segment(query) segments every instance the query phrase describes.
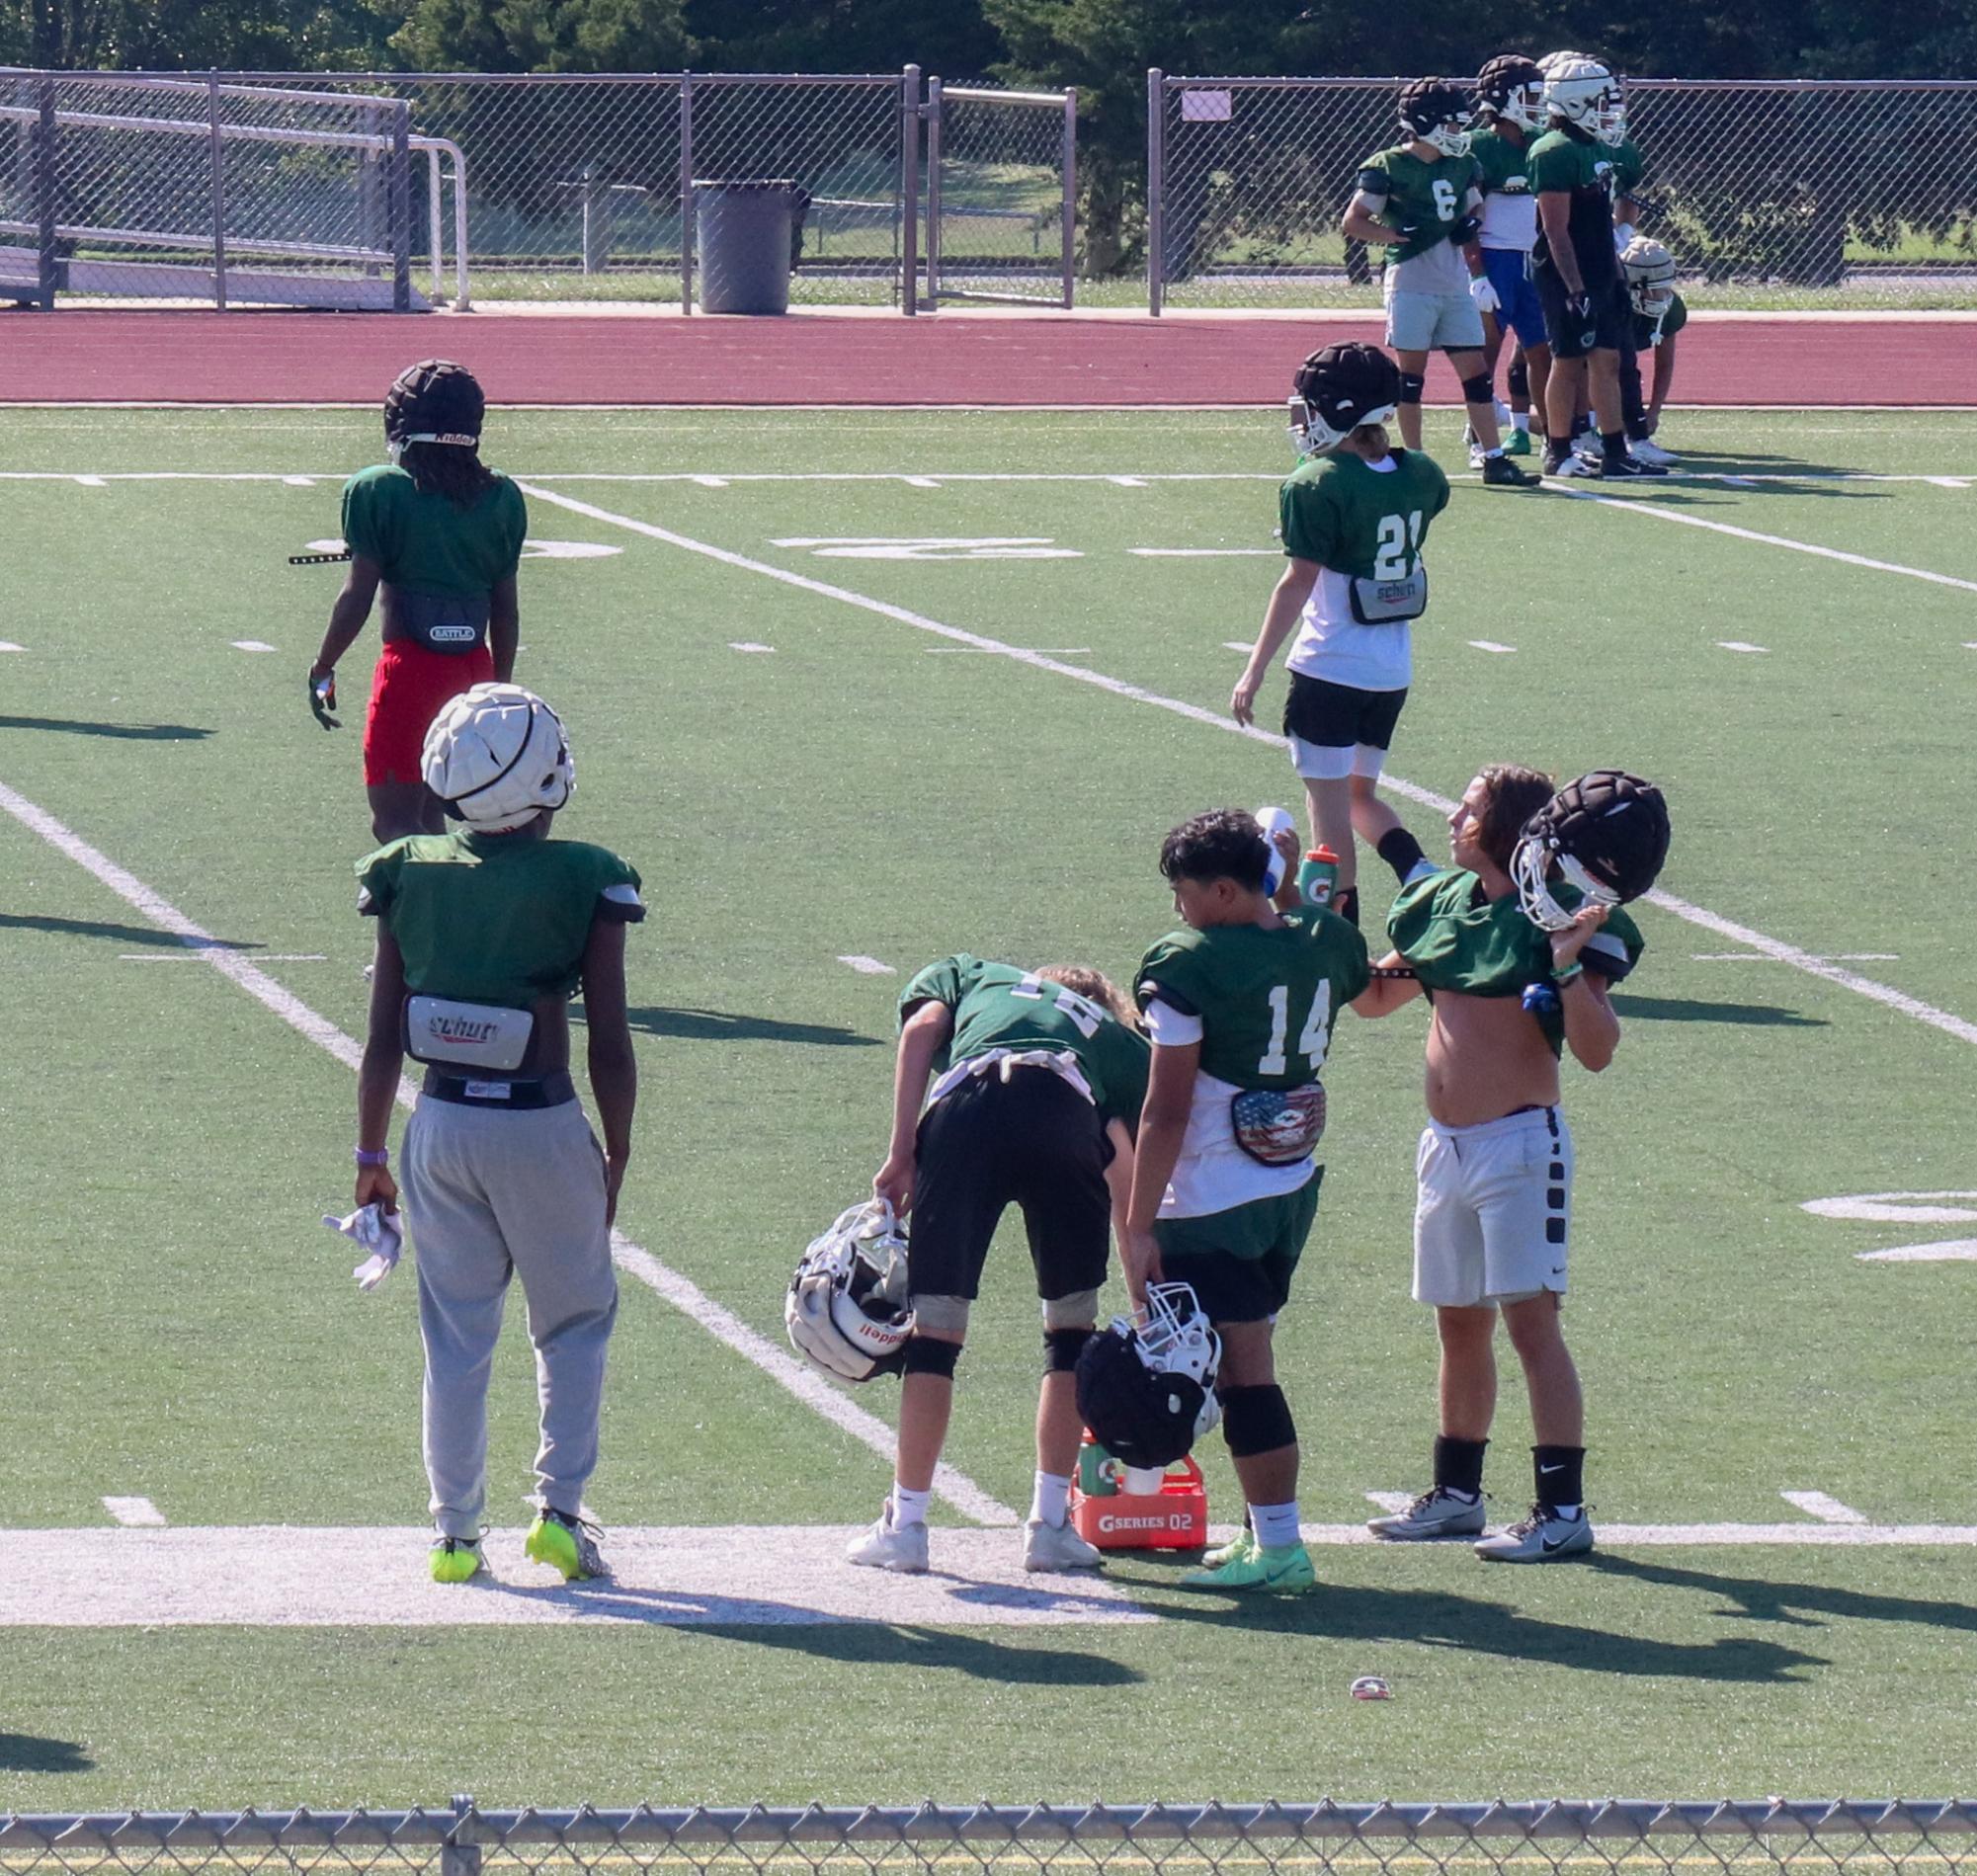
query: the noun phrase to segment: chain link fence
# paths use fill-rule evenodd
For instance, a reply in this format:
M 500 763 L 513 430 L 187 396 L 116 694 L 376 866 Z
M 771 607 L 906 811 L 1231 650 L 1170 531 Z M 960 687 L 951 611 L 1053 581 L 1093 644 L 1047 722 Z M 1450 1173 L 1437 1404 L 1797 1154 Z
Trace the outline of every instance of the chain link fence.
M 930 82 L 927 109 L 928 293 L 930 298 L 987 298 L 1072 306 L 1075 287 L 1076 159 L 1077 92 L 1024 92 L 945 87 L 938 77 Z
M 379 1871 L 401 1876 L 590 1876 L 590 1872 L 673 1872 L 686 1876 L 917 1876 L 932 1869 L 988 1876 L 1224 1876 L 1350 1870 L 1427 1876 L 1705 1872 L 1705 1876 L 1953 1876 L 1977 1866 L 1977 1801 L 1550 1802 L 1468 1804 L 1319 1804 L 748 1809 L 481 1811 L 466 1797 L 436 1810 L 10 1816 L 0 1820 L 0 1869 L 26 1876 L 154 1876 L 157 1871 L 264 1876 Z
M 1977 296 L 1977 82 L 1684 81 L 1652 79 L 1628 83 L 1629 131 L 1647 160 L 1642 226 L 1672 247 L 1691 296 L 1752 304 L 1915 302 L 1935 295 Z M 1378 278 L 1364 251 L 1338 231 L 1360 159 L 1396 141 L 1395 96 L 1402 79 L 1180 78 L 1149 74 L 1149 305 L 1376 305 Z

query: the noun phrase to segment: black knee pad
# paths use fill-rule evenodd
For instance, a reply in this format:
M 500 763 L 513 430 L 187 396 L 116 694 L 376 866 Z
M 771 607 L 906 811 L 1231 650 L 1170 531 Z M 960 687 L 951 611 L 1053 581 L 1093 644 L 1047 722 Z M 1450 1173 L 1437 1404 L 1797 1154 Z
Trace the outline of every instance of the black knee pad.
M 1513 397 L 1527 398 L 1529 394 L 1529 380 L 1527 360 L 1521 348 L 1515 356 L 1508 369 L 1508 387 Z
M 1059 1328 L 1043 1330 L 1044 1374 L 1075 1372 L 1080 1353 L 1096 1332 L 1090 1328 Z
M 1492 403 L 1494 398 L 1491 374 L 1485 371 L 1461 379 L 1461 387 L 1465 403 L 1473 404 Z
M 1399 388 L 1397 402 L 1402 405 L 1420 405 L 1425 385 L 1425 375 L 1403 371 L 1399 375 Z
M 903 1367 L 904 1374 L 933 1374 L 952 1379 L 962 1350 L 962 1344 L 915 1335 L 909 1338 L 905 1346 Z
M 1272 1385 L 1231 1387 L 1219 1391 L 1223 1412 L 1224 1436 L 1231 1455 L 1236 1458 L 1250 1457 L 1296 1443 L 1295 1424 L 1280 1386 Z

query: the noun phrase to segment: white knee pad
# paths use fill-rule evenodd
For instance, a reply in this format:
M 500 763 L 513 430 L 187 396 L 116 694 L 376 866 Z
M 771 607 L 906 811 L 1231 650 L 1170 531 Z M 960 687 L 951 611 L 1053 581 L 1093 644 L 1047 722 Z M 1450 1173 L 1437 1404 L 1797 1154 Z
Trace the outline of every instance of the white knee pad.
M 915 1293 L 910 1297 L 915 1327 L 919 1332 L 959 1342 L 965 1339 L 971 1305 L 970 1299 L 951 1295 Z
M 1061 1297 L 1042 1301 L 1042 1318 L 1045 1330 L 1091 1328 L 1096 1324 L 1099 1291 L 1095 1288 L 1071 1293 Z

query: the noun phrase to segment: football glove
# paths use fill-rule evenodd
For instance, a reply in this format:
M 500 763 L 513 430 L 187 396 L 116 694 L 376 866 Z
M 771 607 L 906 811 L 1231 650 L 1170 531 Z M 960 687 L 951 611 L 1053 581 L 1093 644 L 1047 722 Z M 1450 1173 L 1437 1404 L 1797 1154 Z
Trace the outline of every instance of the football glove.
M 318 676 L 312 668 L 307 681 L 307 693 L 311 710 L 319 724 L 327 730 L 340 728 L 340 719 L 335 713 L 337 706 L 335 676 L 333 669 Z
M 397 1214 L 385 1211 L 380 1202 L 374 1201 L 342 1218 L 324 1214 L 321 1222 L 345 1237 L 369 1255 L 351 1273 L 362 1291 L 369 1293 L 378 1289 L 400 1262 L 403 1244 L 403 1222 Z
M 1493 313 L 1501 309 L 1500 297 L 1487 276 L 1476 276 L 1468 281 L 1468 292 L 1477 311 Z
M 1480 230 L 1480 219 L 1475 213 L 1465 213 L 1450 224 L 1446 236 L 1448 241 L 1459 248 L 1467 245 L 1478 238 Z

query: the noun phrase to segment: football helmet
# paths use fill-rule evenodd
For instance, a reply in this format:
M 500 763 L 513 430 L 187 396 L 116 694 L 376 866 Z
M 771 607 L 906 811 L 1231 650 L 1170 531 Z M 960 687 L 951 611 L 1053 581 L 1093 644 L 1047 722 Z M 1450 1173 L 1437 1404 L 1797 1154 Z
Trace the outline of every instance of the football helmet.
M 1617 78 L 1606 64 L 1581 53 L 1558 53 L 1546 61 L 1544 102 L 1547 113 L 1608 146 L 1619 144 L 1625 133 L 1625 104 Z
M 575 770 L 560 719 L 548 704 L 526 689 L 512 684 L 482 683 L 447 701 L 428 729 L 422 752 L 422 778 L 441 800 L 448 815 L 486 833 L 509 832 L 526 824 L 538 813 L 559 811 L 573 795 Z
M 401 372 L 386 394 L 383 410 L 386 441 L 394 463 L 409 444 L 433 444 L 477 449 L 485 416 L 485 396 L 471 372 L 453 361 L 424 360 Z
M 1621 250 L 1618 257 L 1632 306 L 1637 313 L 1652 320 L 1661 320 L 1673 300 L 1676 263 L 1670 251 L 1656 239 L 1635 234 Z
M 1214 1391 L 1222 1347 L 1189 1284 L 1174 1282 L 1149 1285 L 1145 1314 L 1137 1323 L 1118 1317 L 1086 1344 L 1076 1366 L 1077 1404 L 1086 1425 L 1098 1442 L 1125 1465 L 1140 1468 L 1162 1467 L 1182 1457 L 1220 1421 L 1220 1405 Z
M 1473 111 L 1461 87 L 1449 80 L 1435 78 L 1414 79 L 1400 90 L 1398 104 L 1401 126 L 1412 136 L 1426 140 L 1444 156 L 1459 157 L 1469 152 Z
M 796 1268 L 785 1301 L 785 1329 L 793 1349 L 820 1372 L 846 1381 L 863 1382 L 881 1372 L 898 1372 L 915 1322 L 909 1304 L 907 1236 L 888 1202 L 874 1197 L 843 1211 L 827 1231 L 810 1243 Z
M 1524 914 L 1541 929 L 1554 932 L 1569 928 L 1580 903 L 1617 904 L 1637 899 L 1654 885 L 1670 848 L 1671 825 L 1664 797 L 1656 785 L 1621 771 L 1596 771 L 1568 783 L 1524 823 L 1513 855 L 1511 869 Z M 1577 890 L 1579 898 L 1569 909 L 1550 890 L 1554 873 Z
M 1300 454 L 1322 453 L 1338 447 L 1357 427 L 1390 421 L 1397 411 L 1401 380 L 1397 364 L 1378 346 L 1350 342 L 1329 346 L 1308 356 L 1295 373 L 1288 405 L 1291 438 Z
M 1478 108 L 1492 117 L 1517 125 L 1528 131 L 1541 128 L 1544 121 L 1543 94 L 1545 75 L 1536 62 L 1523 55 L 1506 53 L 1493 58 L 1482 66 L 1474 89 Z

